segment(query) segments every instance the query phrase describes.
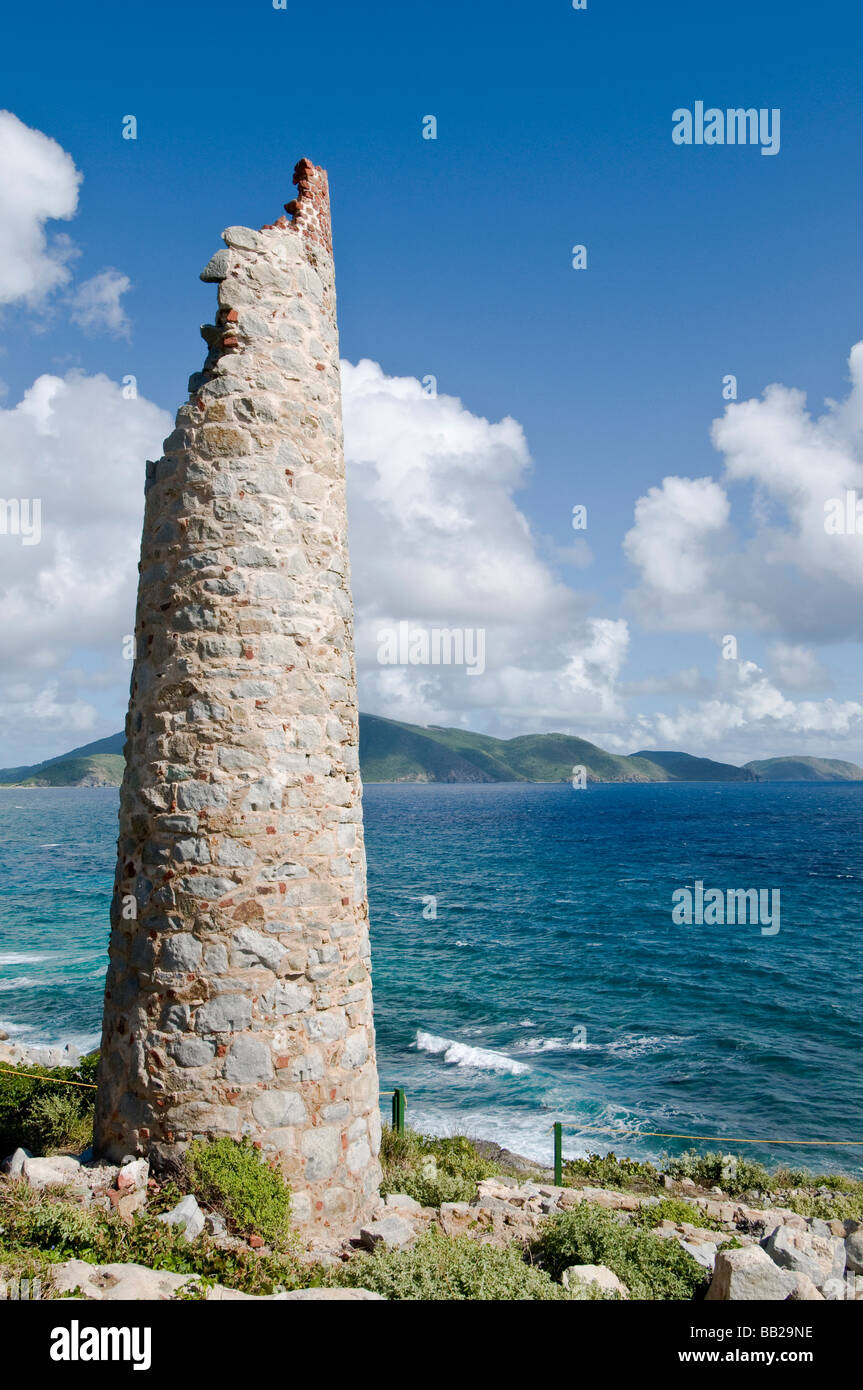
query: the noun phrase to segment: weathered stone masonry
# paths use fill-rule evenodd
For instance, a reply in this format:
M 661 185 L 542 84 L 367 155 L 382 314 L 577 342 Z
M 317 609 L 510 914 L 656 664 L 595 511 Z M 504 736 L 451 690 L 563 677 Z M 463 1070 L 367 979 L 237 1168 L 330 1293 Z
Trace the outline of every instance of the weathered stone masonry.
M 131 689 L 96 1124 L 96 1148 L 113 1159 L 143 1151 L 167 1167 L 194 1136 L 249 1135 L 277 1160 L 294 1189 L 297 1219 L 339 1223 L 364 1216 L 376 1202 L 380 1129 L 372 1011 L 334 279 L 326 173 L 303 159 L 294 173 L 298 196 L 277 223 L 259 231 L 233 226 L 200 278 L 219 283 L 217 324 L 201 329 L 210 351 L 157 464 L 148 463 L 136 630 L 137 654 Z

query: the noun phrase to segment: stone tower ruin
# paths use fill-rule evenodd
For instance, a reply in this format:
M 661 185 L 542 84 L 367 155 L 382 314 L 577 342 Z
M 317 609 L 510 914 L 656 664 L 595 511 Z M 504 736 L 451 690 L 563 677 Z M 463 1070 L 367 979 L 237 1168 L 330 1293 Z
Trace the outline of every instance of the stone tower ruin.
M 217 322 L 201 330 L 210 351 L 156 463 L 148 463 L 136 626 L 136 658 L 131 686 L 95 1132 L 96 1150 L 112 1159 L 148 1152 L 157 1168 L 170 1169 L 192 1138 L 249 1135 L 292 1183 L 297 1220 L 340 1223 L 364 1217 L 376 1202 L 380 1129 L 373 1025 L 334 277 L 326 172 L 303 159 L 294 172 L 297 196 L 276 223 L 258 230 L 231 226 L 200 278 L 218 284 Z

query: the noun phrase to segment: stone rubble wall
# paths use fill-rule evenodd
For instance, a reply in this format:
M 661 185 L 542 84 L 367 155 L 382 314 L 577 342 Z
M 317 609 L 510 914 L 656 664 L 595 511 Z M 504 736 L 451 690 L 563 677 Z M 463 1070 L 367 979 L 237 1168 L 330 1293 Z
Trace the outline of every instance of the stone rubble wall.
M 193 1137 L 249 1135 L 280 1167 L 293 1188 L 296 1219 L 329 1223 L 357 1220 L 378 1201 L 380 1122 L 373 1025 L 337 329 L 326 174 L 301 160 L 292 215 L 260 230 L 231 226 L 201 278 L 219 284 L 217 322 L 201 329 L 210 351 L 156 463 L 148 463 L 136 630 L 137 655 L 131 689 L 96 1124 L 96 1150 L 113 1159 L 148 1152 L 156 1166 L 170 1167 Z

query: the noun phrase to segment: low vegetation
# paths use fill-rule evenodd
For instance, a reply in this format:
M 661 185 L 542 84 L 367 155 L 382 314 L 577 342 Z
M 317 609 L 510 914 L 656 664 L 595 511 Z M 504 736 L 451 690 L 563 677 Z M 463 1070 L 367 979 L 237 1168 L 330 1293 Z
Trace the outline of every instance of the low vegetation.
M 302 1264 L 294 1252 L 257 1252 L 244 1246 L 224 1249 L 204 1234 L 190 1243 L 176 1227 L 164 1225 L 151 1210 L 138 1212 L 128 1225 L 114 1213 L 83 1206 L 60 1188 L 49 1192 L 32 1190 L 24 1181 L 8 1180 L 0 1183 L 0 1269 L 5 1277 L 39 1277 L 50 1282 L 51 1264 L 74 1258 L 93 1263 L 137 1263 L 150 1268 L 195 1275 L 204 1283 L 220 1283 L 249 1293 L 266 1294 L 281 1288 L 307 1287 L 320 1282 L 321 1271 Z
M 770 1174 L 764 1166 L 740 1156 L 714 1151 L 707 1151 L 700 1154 L 693 1148 L 675 1156 L 666 1156 L 663 1169 L 676 1180 L 689 1179 L 704 1188 L 720 1187 L 724 1192 L 732 1196 L 741 1196 L 746 1192 L 769 1189 L 771 1185 Z
M 652 1164 L 627 1158 L 618 1158 L 613 1151 L 605 1155 L 591 1154 L 583 1158 L 567 1160 L 563 1166 L 564 1185 L 590 1185 L 639 1192 L 649 1195 L 661 1192 L 660 1173 Z
M 91 1053 L 75 1067 L 8 1066 L 4 1062 L 0 1080 L 0 1159 L 19 1146 L 39 1155 L 63 1150 L 82 1152 L 91 1142 L 95 1091 L 81 1085 L 58 1085 L 57 1081 L 95 1083 L 99 1054 Z M 51 1079 L 41 1081 L 43 1075 Z
M 259 1235 L 273 1250 L 285 1250 L 291 1241 L 291 1192 L 278 1169 L 266 1162 L 260 1152 L 247 1137 L 239 1141 L 222 1138 L 208 1143 L 196 1141 L 190 1145 L 186 1157 L 187 1187 L 204 1205 L 222 1214 L 233 1231 L 242 1236 Z
M 631 1214 L 628 1224 L 653 1230 L 665 1221 L 670 1221 L 676 1224 L 688 1223 L 689 1225 L 712 1230 L 722 1230 L 722 1223 L 707 1215 L 701 1208 L 686 1200 L 672 1197 L 662 1199 L 654 1204 L 642 1206 L 638 1211 Z
M 345 1287 L 362 1287 L 394 1300 L 567 1300 L 571 1295 L 545 1271 L 526 1262 L 520 1249 L 514 1246 L 500 1248 L 481 1243 L 467 1236 L 446 1236 L 433 1226 L 409 1250 L 389 1251 L 355 1257 L 329 1275 L 326 1282 Z
M 440 1206 L 443 1202 L 468 1201 L 474 1198 L 478 1181 L 501 1174 L 500 1165 L 481 1156 L 472 1142 L 464 1136 L 437 1138 L 423 1135 L 410 1129 L 400 1132 L 385 1126 L 382 1137 L 381 1158 L 383 1171 L 382 1196 L 394 1192 L 404 1192 L 425 1206 Z
M 701 1154 L 692 1148 L 675 1157 L 666 1157 L 664 1170 L 677 1180 L 688 1178 L 703 1188 L 721 1187 L 723 1194 L 738 1198 L 750 1194 L 765 1194 L 773 1204 L 786 1207 L 808 1217 L 863 1220 L 863 1182 L 843 1174 L 817 1174 L 803 1168 L 793 1169 L 783 1166 L 771 1171 L 761 1164 L 740 1156 L 711 1151 Z
M 583 1203 L 572 1210 L 552 1217 L 544 1225 L 532 1251 L 536 1263 L 554 1279 L 559 1279 L 566 1268 L 576 1264 L 602 1264 L 611 1269 L 626 1286 L 633 1300 L 691 1300 L 705 1280 L 705 1271 L 674 1239 L 662 1238 L 650 1231 L 620 1220 L 612 1212 L 588 1203 Z

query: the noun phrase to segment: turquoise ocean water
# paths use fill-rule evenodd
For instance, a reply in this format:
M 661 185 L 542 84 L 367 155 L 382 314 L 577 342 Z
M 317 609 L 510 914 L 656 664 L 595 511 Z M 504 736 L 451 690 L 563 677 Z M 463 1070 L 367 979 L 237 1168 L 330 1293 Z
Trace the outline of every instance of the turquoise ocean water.
M 829 1139 L 863 1137 L 863 994 L 861 970 L 863 784 L 715 784 L 604 785 L 577 792 L 567 785 L 369 786 L 364 790 L 381 1087 L 405 1086 L 411 1121 L 440 1132 L 468 1132 L 548 1160 L 554 1119 L 567 1123 L 566 1153 L 608 1150 L 655 1158 L 686 1143 L 618 1132 L 621 1128 L 723 1136 L 748 1137 L 819 1140 L 818 1147 L 746 1145 L 752 1157 L 863 1171 L 863 1150 L 836 1148 Z M 21 1042 L 96 1044 L 98 1036 L 116 836 L 117 793 L 112 790 L 0 789 L 0 1026 Z M 698 879 L 708 888 L 779 888 L 781 895 L 780 931 L 764 936 L 757 925 L 677 926 L 671 920 L 671 892 Z

